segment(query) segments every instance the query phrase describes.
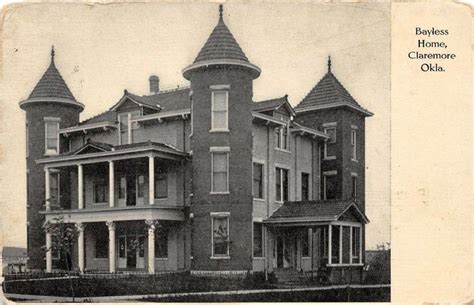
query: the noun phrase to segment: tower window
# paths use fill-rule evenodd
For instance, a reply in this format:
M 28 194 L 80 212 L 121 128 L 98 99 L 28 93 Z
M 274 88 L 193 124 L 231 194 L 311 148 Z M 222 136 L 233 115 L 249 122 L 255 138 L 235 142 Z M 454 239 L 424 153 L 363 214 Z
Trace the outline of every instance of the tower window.
M 357 199 L 357 177 L 356 175 L 352 175 L 351 177 L 352 191 L 351 196 L 353 199 Z
M 211 164 L 212 172 L 211 177 L 212 181 L 211 188 L 211 193 L 228 193 L 229 189 L 228 182 L 228 166 L 229 168 L 228 161 L 228 154 L 229 155 L 228 151 L 223 151 L 217 147 L 217 151 L 211 151 Z
M 324 129 L 324 133 L 326 133 L 329 137 L 329 138 L 324 144 L 324 159 L 330 160 L 331 159 L 335 159 L 336 157 L 335 152 L 336 154 L 336 135 L 337 137 L 336 128 L 336 123 L 328 123 L 323 125 Z
M 352 129 L 351 132 L 351 143 L 352 153 L 352 157 L 351 157 L 353 161 L 357 161 L 357 131 L 354 129 Z
M 45 154 L 50 155 L 59 153 L 59 118 L 45 118 Z
M 228 91 L 223 90 L 221 91 L 212 91 L 212 114 L 211 127 L 211 131 L 228 131 Z
M 337 174 L 334 170 L 329 172 L 325 172 L 323 173 L 324 177 L 323 178 L 324 196 L 324 200 L 327 200 L 336 199 L 337 185 Z
M 212 225 L 212 258 L 228 258 L 230 254 L 229 251 L 229 214 L 220 214 L 218 215 L 211 215 Z

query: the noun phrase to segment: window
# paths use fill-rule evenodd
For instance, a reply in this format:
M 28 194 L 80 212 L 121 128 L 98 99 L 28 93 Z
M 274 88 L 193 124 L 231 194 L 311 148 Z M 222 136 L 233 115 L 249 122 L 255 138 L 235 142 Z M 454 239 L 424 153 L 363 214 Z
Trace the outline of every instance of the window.
M 302 256 L 304 257 L 308 257 L 309 255 L 309 238 L 310 238 L 309 234 L 308 229 L 304 229 L 302 230 L 301 241 L 301 246 Z
M 323 173 L 324 175 L 323 179 L 324 179 L 323 183 L 324 191 L 324 200 L 329 200 L 336 199 L 337 187 L 337 177 L 336 173 L 332 172 L 328 172 L 330 173 Z
M 360 259 L 361 241 L 361 236 L 360 232 L 361 228 L 359 227 L 352 227 L 352 263 L 360 263 Z
M 167 258 L 168 256 L 168 230 L 165 228 L 160 227 L 162 228 L 157 229 L 155 235 L 155 258 Z
M 131 144 L 132 142 L 132 135 L 130 132 L 134 130 L 138 129 L 138 123 L 134 122 L 130 124 L 130 120 L 139 116 L 140 116 L 140 110 L 136 110 L 128 113 L 122 113 L 118 115 L 119 126 L 120 132 L 119 144 L 122 145 L 127 144 Z
M 276 167 L 276 201 L 288 201 L 288 170 L 286 169 Z
M 229 216 L 215 216 L 210 219 L 212 219 L 212 257 L 229 257 Z
M 329 138 L 324 144 L 324 158 L 327 159 L 335 159 L 335 155 L 336 147 L 335 142 L 336 144 L 336 128 L 335 126 L 333 127 L 328 127 L 324 128 L 324 133 L 326 133 L 329 137 Z
M 155 198 L 159 199 L 162 198 L 167 198 L 168 196 L 168 176 L 166 172 L 164 171 L 159 171 L 155 176 Z
M 212 187 L 211 192 L 216 193 L 228 193 L 228 152 L 211 152 L 212 159 Z
M 351 239 L 350 233 L 350 229 L 352 229 L 348 226 L 342 226 L 342 263 L 345 264 L 349 264 L 350 262 L 350 237 Z
M 302 173 L 301 180 L 301 200 L 305 201 L 309 200 L 309 174 L 307 173 Z
M 95 258 L 107 258 L 108 256 L 108 231 L 104 225 L 100 225 L 102 226 L 97 226 L 94 233 L 95 237 Z
M 228 91 L 212 91 L 212 115 L 211 130 L 224 131 L 228 131 Z
M 357 131 L 354 129 L 352 129 L 351 132 L 351 141 L 352 155 L 352 159 L 353 161 L 357 161 Z
M 52 207 L 57 206 L 59 206 L 60 192 L 59 182 L 60 178 L 59 176 L 59 172 L 51 172 L 50 175 L 50 204 Z
M 101 176 L 97 176 L 94 178 L 93 191 L 93 195 L 94 203 L 103 203 L 107 201 L 107 182 L 105 178 Z
M 282 149 L 287 150 L 288 148 L 288 133 L 287 126 L 283 126 L 275 129 L 275 139 L 276 147 Z
M 45 154 L 58 154 L 59 152 L 59 133 L 58 135 L 59 127 L 59 119 L 51 118 L 46 119 L 45 117 Z
M 320 245 L 321 245 L 320 249 L 322 258 L 324 258 L 327 263 L 328 253 L 329 244 L 328 235 L 328 226 L 322 226 L 320 232 Z
M 258 223 L 254 222 L 253 225 L 253 256 L 256 257 L 263 257 L 263 227 L 262 223 Z
M 263 164 L 257 163 L 253 163 L 253 197 L 256 198 L 263 199 Z
M 126 193 L 126 177 L 122 176 L 123 177 L 119 177 L 119 191 L 118 195 L 119 199 L 125 199 Z
M 340 227 L 338 226 L 333 226 L 335 225 L 331 226 L 332 230 L 332 234 L 331 243 L 332 241 L 331 250 L 331 262 L 332 264 L 336 264 L 340 263 L 339 259 L 340 239 Z
M 357 197 L 357 176 L 353 175 L 351 176 L 352 186 L 352 192 L 351 197 L 354 199 L 358 198 Z
M 138 175 L 137 180 L 137 197 L 139 198 L 143 198 L 144 196 L 145 183 L 145 179 L 144 175 Z

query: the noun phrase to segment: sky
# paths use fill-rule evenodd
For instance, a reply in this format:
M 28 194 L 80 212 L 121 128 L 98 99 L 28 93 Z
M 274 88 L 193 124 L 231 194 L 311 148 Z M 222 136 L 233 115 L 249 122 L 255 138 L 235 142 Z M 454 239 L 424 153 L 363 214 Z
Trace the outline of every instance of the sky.
M 56 47 L 55 63 L 75 97 L 87 106 L 81 115 L 82 120 L 106 110 L 119 100 L 125 88 L 135 94 L 148 94 L 148 77 L 153 74 L 160 76 L 160 88 L 167 89 L 188 85 L 181 72 L 187 65 L 191 64 L 218 21 L 218 3 L 187 3 L 69 4 L 19 4 L 9 7 L 3 12 L 2 51 L 0 106 L 0 135 L 2 145 L 0 153 L 1 221 L 4 245 L 26 246 L 26 205 L 25 116 L 17 103 L 27 97 L 49 65 L 51 44 Z M 324 3 L 243 3 L 231 2 L 224 5 L 224 20 L 250 61 L 262 69 L 261 75 L 254 83 L 254 101 L 287 95 L 291 104 L 295 107 L 327 71 L 327 56 L 331 55 L 332 71 L 360 105 L 376 114 L 366 120 L 366 213 L 371 222 L 367 227 L 367 249 L 374 249 L 378 244 L 390 242 L 390 3 L 384 3 Z

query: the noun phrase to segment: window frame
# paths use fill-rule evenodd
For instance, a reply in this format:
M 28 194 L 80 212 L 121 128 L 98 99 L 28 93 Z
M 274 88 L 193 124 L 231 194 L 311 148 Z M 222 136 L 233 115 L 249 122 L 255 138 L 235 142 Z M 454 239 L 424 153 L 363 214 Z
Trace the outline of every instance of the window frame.
M 60 118 L 52 117 L 45 117 L 44 120 L 44 130 L 45 134 L 44 147 L 44 155 L 56 155 L 60 153 L 60 139 L 59 135 L 60 123 Z M 53 123 L 56 127 L 56 137 L 54 138 L 49 138 L 48 135 L 48 125 Z M 48 140 L 52 139 L 50 140 L 56 140 L 56 147 L 53 151 L 53 149 L 48 149 Z
M 211 212 L 211 255 L 210 259 L 230 259 L 230 213 L 228 212 Z M 227 248 L 226 254 L 215 254 L 214 241 L 214 220 L 217 219 L 227 219 L 227 234 L 226 238 Z
M 351 125 L 351 160 L 355 162 L 358 162 L 357 155 L 357 130 L 356 126 Z
M 363 265 L 362 260 L 362 232 L 363 228 L 362 224 L 358 223 L 348 222 L 333 222 L 335 223 L 329 224 L 328 239 L 330 243 L 328 246 L 329 253 L 328 254 L 328 262 L 327 266 L 359 266 Z M 349 227 L 349 263 L 343 263 L 343 227 Z M 333 252 L 333 247 L 332 242 L 334 230 L 332 228 L 337 227 L 339 231 L 337 235 L 338 235 L 338 252 L 336 256 Z M 359 249 L 352 249 L 355 242 L 354 237 L 354 228 L 358 228 L 359 236 Z M 331 258 L 337 256 L 338 262 L 333 262 Z M 358 251 L 358 256 L 353 255 L 354 250 Z M 354 258 L 358 259 L 354 262 Z
M 302 201 L 306 201 L 310 200 L 310 173 L 305 172 L 301 172 L 301 199 Z M 304 177 L 308 178 L 307 179 L 306 191 L 307 193 L 306 200 L 303 195 L 303 193 L 304 187 L 303 189 L 304 183 Z
M 359 199 L 358 198 L 357 194 L 358 192 L 358 177 L 357 173 L 351 173 L 351 184 L 352 188 L 351 193 L 351 198 L 355 200 Z
M 102 176 L 95 176 L 93 180 L 92 191 L 93 191 L 92 202 L 95 204 L 104 204 L 108 202 L 108 179 L 107 179 Z M 103 187 L 104 195 L 104 200 L 102 201 L 98 201 L 97 198 L 99 188 L 99 181 L 103 181 L 103 185 L 100 186 Z
M 265 171 L 265 167 L 264 163 L 255 161 L 253 161 L 252 168 L 252 193 L 253 199 L 262 200 L 266 199 L 265 198 L 265 193 L 264 189 L 265 185 L 265 174 L 264 176 Z M 261 176 L 260 185 L 261 195 L 260 197 L 256 196 L 254 187 L 255 177 L 255 167 L 256 165 L 260 167 L 261 169 Z
M 337 198 L 336 194 L 334 197 L 336 198 L 328 199 L 327 198 L 327 177 L 332 177 L 336 176 L 337 179 L 337 171 L 325 171 L 327 172 L 323 172 L 323 200 L 330 200 L 335 199 Z M 337 183 L 336 184 L 337 186 Z
M 288 128 L 289 130 L 289 126 L 290 125 L 286 124 L 279 127 L 275 128 L 275 149 L 286 152 L 290 152 L 289 145 L 290 134 Z
M 210 150 L 211 167 L 210 169 L 211 177 L 210 194 L 230 194 L 229 183 L 229 162 L 230 148 L 228 147 L 211 147 Z M 225 154 L 226 156 L 226 189 L 223 191 L 218 191 L 214 190 L 214 158 L 215 154 Z
M 263 224 L 262 222 L 254 221 L 252 223 L 252 257 L 255 258 L 259 259 L 260 258 L 265 258 L 264 243 L 264 233 Z M 255 252 L 255 228 L 256 224 L 258 226 L 260 226 L 261 234 L 260 238 L 261 246 L 261 252 L 260 256 L 257 255 L 256 257 Z
M 211 94 L 211 127 L 210 132 L 229 132 L 229 90 L 224 88 L 221 89 L 217 88 L 216 89 L 212 89 Z M 217 94 L 218 93 L 225 93 L 225 122 L 225 126 L 220 128 L 216 128 L 214 118 L 214 113 L 217 112 L 224 112 L 224 110 L 214 110 L 215 106 L 214 104 L 215 102 L 215 94 Z
M 60 180 L 60 171 L 56 169 L 50 169 L 50 178 L 49 192 L 50 194 L 49 199 L 49 203 L 51 207 L 59 207 L 61 206 L 60 193 L 61 195 Z M 57 190 L 53 192 L 52 184 L 53 185 L 52 181 L 54 180 L 53 177 L 56 176 Z M 57 200 L 54 204 L 52 200 L 55 192 Z
M 336 144 L 337 142 L 337 123 L 335 122 L 330 122 L 332 123 L 327 123 L 323 124 L 323 131 L 324 133 L 329 135 L 328 131 L 330 130 L 334 130 L 334 137 L 329 139 L 328 140 L 324 142 L 324 160 L 332 160 L 336 159 L 336 155 L 328 155 L 328 144 Z
M 282 165 L 277 165 L 275 168 L 275 202 L 282 203 L 289 200 L 289 169 L 281 166 Z M 286 172 L 286 197 L 285 199 L 284 185 L 283 172 Z M 278 189 L 279 187 L 279 191 L 280 195 L 279 194 L 280 199 L 278 199 L 277 193 Z

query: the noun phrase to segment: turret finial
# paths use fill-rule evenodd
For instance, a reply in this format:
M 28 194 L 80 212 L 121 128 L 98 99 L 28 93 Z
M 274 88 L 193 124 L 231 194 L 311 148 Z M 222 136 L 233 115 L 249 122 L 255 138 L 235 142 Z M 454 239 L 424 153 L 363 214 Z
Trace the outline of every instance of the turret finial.
M 54 47 L 54 45 L 52 45 L 51 52 L 51 60 L 54 61 L 55 52 Z
M 219 7 L 219 18 L 222 19 L 223 17 L 223 4 L 220 4 Z
M 331 57 L 329 54 L 328 59 L 328 72 L 331 72 Z

